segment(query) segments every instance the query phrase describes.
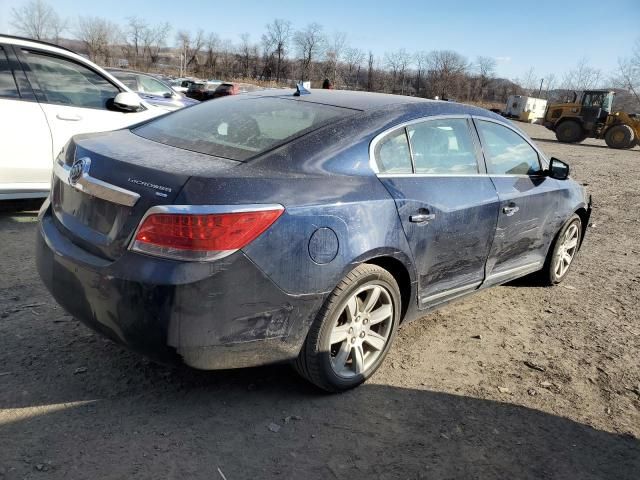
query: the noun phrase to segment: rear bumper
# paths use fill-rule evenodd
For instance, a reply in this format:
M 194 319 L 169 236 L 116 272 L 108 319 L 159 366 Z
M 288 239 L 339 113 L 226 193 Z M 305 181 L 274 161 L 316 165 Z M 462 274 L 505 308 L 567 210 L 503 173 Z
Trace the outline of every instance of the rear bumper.
M 207 369 L 246 367 L 290 360 L 297 356 L 310 325 L 323 300 L 322 295 L 292 296 L 283 292 L 241 252 L 212 263 L 192 263 L 164 260 L 127 252 L 115 261 L 108 261 L 87 252 L 74 244 L 59 230 L 47 201 L 41 211 L 38 231 L 36 260 L 40 277 L 57 302 L 70 314 L 101 333 L 146 355 L 164 362 L 183 362 L 196 368 Z

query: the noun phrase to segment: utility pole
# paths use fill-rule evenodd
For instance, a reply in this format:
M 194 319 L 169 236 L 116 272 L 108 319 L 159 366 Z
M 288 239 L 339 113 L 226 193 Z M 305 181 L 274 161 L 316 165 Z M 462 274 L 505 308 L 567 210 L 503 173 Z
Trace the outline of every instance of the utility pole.
M 544 79 L 542 78 L 541 80 L 538 96 L 537 98 L 541 98 L 541 93 L 543 85 Z

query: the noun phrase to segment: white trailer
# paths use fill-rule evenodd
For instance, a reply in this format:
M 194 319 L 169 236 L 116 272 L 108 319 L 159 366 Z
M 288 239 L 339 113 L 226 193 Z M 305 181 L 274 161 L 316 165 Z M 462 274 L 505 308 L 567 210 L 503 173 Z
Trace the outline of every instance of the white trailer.
M 544 118 L 544 116 L 547 104 L 547 100 L 521 95 L 512 95 L 508 97 L 505 111 L 505 115 L 509 117 L 516 117 L 520 118 L 522 113 L 527 112 L 532 112 L 529 116 L 530 121 L 534 121 Z

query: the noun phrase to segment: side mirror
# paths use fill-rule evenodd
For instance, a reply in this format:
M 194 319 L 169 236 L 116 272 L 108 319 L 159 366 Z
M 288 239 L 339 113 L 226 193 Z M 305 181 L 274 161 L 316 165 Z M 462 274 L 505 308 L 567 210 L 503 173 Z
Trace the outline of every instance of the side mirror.
M 550 161 L 549 168 L 547 172 L 547 175 L 552 178 L 559 180 L 566 180 L 569 176 L 569 165 L 566 163 L 554 157 L 552 157 Z
M 121 92 L 114 98 L 113 103 L 115 107 L 123 111 L 128 112 L 134 112 L 139 111 L 142 107 L 141 101 L 140 97 L 136 94 L 131 92 Z
M 174 95 L 170 92 L 165 92 L 163 95 L 164 98 L 172 98 L 173 96 Z

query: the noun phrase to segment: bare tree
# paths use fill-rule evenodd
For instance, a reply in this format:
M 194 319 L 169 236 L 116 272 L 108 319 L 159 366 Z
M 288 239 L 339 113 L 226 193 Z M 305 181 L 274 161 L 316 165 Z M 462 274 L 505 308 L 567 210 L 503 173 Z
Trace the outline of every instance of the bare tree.
M 198 56 L 205 43 L 205 39 L 203 30 L 198 31 L 195 37 L 192 38 L 190 32 L 182 30 L 178 31 L 176 39 L 184 59 L 184 67 L 185 73 L 191 67 L 197 72 L 199 65 Z
M 345 77 L 346 77 L 346 84 L 347 88 L 357 87 L 359 82 L 359 76 L 361 67 L 365 59 L 365 54 L 362 50 L 355 48 L 345 48 L 344 61 L 347 69 Z M 354 77 L 354 72 L 355 74 L 355 80 Z
M 320 57 L 325 48 L 326 41 L 322 26 L 314 22 L 310 24 L 303 30 L 296 32 L 294 36 L 294 41 L 297 47 L 301 65 L 300 74 L 300 78 L 303 82 L 306 78 L 311 79 L 313 75 L 313 61 Z
M 368 68 L 367 87 L 367 91 L 372 91 L 373 89 L 374 73 L 374 57 L 373 53 L 369 50 L 368 61 Z
M 587 59 L 582 57 L 578 62 L 575 68 L 567 72 L 563 77 L 561 88 L 567 91 L 582 91 L 597 88 L 602 78 L 602 72 L 598 69 L 591 67 Z
M 431 93 L 442 98 L 447 98 L 460 92 L 460 87 L 461 81 L 466 77 L 469 66 L 466 58 L 456 52 L 448 50 L 431 51 L 427 58 L 428 67 L 429 85 Z
M 119 30 L 118 26 L 103 18 L 86 16 L 78 18 L 75 35 L 77 39 L 83 42 L 87 51 L 89 58 L 96 62 L 108 65 L 111 58 L 110 46 L 115 43 L 119 35 Z
M 19 8 L 13 8 L 11 12 L 11 25 L 20 33 L 28 37 L 40 40 L 50 40 L 59 41 L 60 35 L 67 27 L 67 22 L 60 17 L 50 5 L 41 0 L 32 0 Z
M 164 46 L 171 30 L 171 25 L 167 22 L 147 29 L 143 38 L 143 57 L 146 63 L 145 67 L 148 69 L 152 66 L 156 65 L 159 59 L 161 50 Z
M 276 81 L 279 82 L 281 77 L 282 69 L 282 64 L 287 52 L 288 46 L 291 39 L 291 22 L 281 19 L 277 19 L 266 26 L 267 32 L 262 37 L 262 42 L 265 50 L 268 56 L 272 51 L 276 57 Z
M 548 100 L 550 96 L 550 92 L 554 90 L 556 86 L 557 81 L 557 77 L 554 73 L 550 73 L 546 75 L 546 83 L 545 92 L 546 90 L 545 98 Z
M 347 45 L 347 35 L 343 32 L 335 32 L 332 36 L 328 46 L 325 52 L 327 76 L 330 76 L 333 84 L 337 83 L 337 77 L 338 65 L 341 60 Z
M 129 63 L 129 66 L 133 68 L 138 68 L 139 60 L 141 56 L 142 48 L 142 40 L 148 27 L 147 23 L 137 17 L 129 17 L 127 20 L 127 26 L 125 32 L 125 42 L 123 46 L 123 52 Z
M 397 90 L 398 80 L 400 83 L 400 92 L 404 95 L 405 83 L 405 73 L 412 60 L 411 55 L 404 49 L 397 50 L 399 51 L 385 53 L 385 63 L 388 68 L 391 69 L 392 79 L 391 91 L 394 92 Z
M 530 67 L 525 73 L 522 79 L 518 82 L 525 90 L 528 95 L 532 95 L 537 85 L 539 78 L 538 78 L 534 67 Z
M 416 84 L 415 88 L 417 96 L 420 96 L 421 86 L 422 88 L 421 81 L 425 73 L 425 71 L 428 65 L 428 53 L 425 51 L 420 51 L 415 53 L 413 59 L 416 69 Z
M 252 46 L 250 42 L 250 33 L 244 33 L 240 35 L 241 41 L 240 49 L 240 53 L 242 57 L 243 73 L 243 77 L 246 78 L 249 76 L 250 64 L 251 54 L 252 50 Z
M 476 93 L 476 98 L 483 99 L 490 81 L 495 77 L 496 62 L 493 57 L 483 56 L 478 56 L 476 60 L 476 66 L 478 74 L 478 80 L 477 84 L 478 90 Z
M 205 71 L 207 72 L 209 77 L 216 77 L 217 75 L 218 52 L 218 48 L 220 41 L 218 35 L 214 33 L 210 33 L 206 39 L 204 48 L 206 49 Z
M 618 68 L 612 80 L 613 84 L 629 91 L 635 98 L 639 106 L 640 104 L 640 39 L 639 37 L 635 44 L 631 57 L 627 58 L 620 58 L 618 61 Z

